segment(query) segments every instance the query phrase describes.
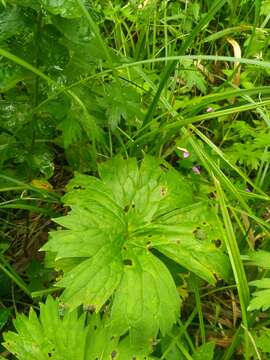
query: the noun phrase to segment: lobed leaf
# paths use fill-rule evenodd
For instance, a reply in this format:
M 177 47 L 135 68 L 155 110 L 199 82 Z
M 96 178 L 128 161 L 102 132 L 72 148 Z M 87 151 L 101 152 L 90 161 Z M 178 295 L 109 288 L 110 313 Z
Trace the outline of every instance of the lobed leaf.
M 84 326 L 85 320 L 85 316 L 78 317 L 77 312 L 66 313 L 62 318 L 60 315 L 58 302 L 49 297 L 45 304 L 40 304 L 40 317 L 39 320 L 35 312 L 31 308 L 28 319 L 25 315 L 19 315 L 14 322 L 14 326 L 17 332 L 15 333 L 10 331 L 4 335 L 4 346 L 20 360 L 46 360 L 50 358 L 57 360 L 64 360 L 84 359 L 85 349 L 88 329 Z
M 117 359 L 122 360 L 131 359 L 135 357 L 146 359 L 153 359 L 147 355 L 152 352 L 152 348 L 144 349 L 140 352 L 136 351 L 129 346 L 129 337 L 119 343 L 119 338 L 113 336 L 106 322 L 106 314 L 102 318 L 98 315 L 94 314 L 86 316 L 86 314 L 78 315 L 78 311 L 67 312 L 64 308 L 60 306 L 59 301 L 49 296 L 45 304 L 40 304 L 40 317 L 31 309 L 28 317 L 24 315 L 19 315 L 14 321 L 14 325 L 16 332 L 10 331 L 4 334 L 4 346 L 10 352 L 19 360 L 91 360 L 95 359 L 104 360 L 111 359 L 117 356 Z
M 216 217 L 207 197 L 202 194 L 198 197 L 187 180 L 165 162 L 146 156 L 139 167 L 135 159 L 125 159 L 118 157 L 101 164 L 99 168 L 100 179 L 91 176 L 76 174 L 67 187 L 67 192 L 63 198 L 64 203 L 72 209 L 68 215 L 54 220 L 65 229 L 51 232 L 48 243 L 42 248 L 50 259 L 54 258 L 55 268 L 64 270 L 63 278 L 56 284 L 65 289 L 61 299 L 73 309 L 81 304 L 94 308 L 98 312 L 110 299 L 111 315 L 110 327 L 115 335 L 121 336 L 129 331 L 131 347 L 137 344 L 149 346 L 158 333 L 166 334 L 177 319 L 180 307 L 180 300 L 170 270 L 162 259 L 162 254 L 195 273 L 203 279 L 214 284 L 217 277 L 228 278 L 230 274 L 230 268 L 227 256 L 216 244 L 217 239 L 222 244 Z
M 250 282 L 250 285 L 256 286 L 258 288 L 264 290 L 259 290 L 253 293 L 253 297 L 249 305 L 248 310 L 250 311 L 262 309 L 260 310 L 265 311 L 270 307 L 270 278 L 263 278 L 265 279 L 257 280 Z

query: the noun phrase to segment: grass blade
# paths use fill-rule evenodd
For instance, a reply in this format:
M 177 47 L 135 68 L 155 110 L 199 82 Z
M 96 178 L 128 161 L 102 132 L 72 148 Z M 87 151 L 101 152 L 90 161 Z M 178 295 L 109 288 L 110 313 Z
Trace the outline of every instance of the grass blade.
M 223 235 L 225 241 L 225 245 L 228 253 L 234 276 L 236 284 L 239 297 L 240 304 L 242 316 L 242 322 L 246 329 L 248 329 L 248 319 L 247 308 L 249 303 L 250 297 L 248 283 L 245 272 L 241 257 L 236 238 L 231 220 L 226 203 L 226 198 L 221 186 L 217 178 L 213 176 L 213 178 L 217 194 L 217 199 L 219 203 L 220 209 L 222 216 L 225 229 L 223 227 L 220 223 L 220 230 Z M 249 339 L 245 331 L 245 351 L 246 351 L 245 355 L 248 360 L 248 353 Z
M 8 263 L 2 255 L 0 257 L 0 269 L 15 283 L 16 283 L 19 288 L 24 291 L 24 293 L 30 297 L 31 299 L 31 293 L 27 286 L 23 280 L 13 269 Z
M 188 37 L 182 44 L 179 51 L 179 55 L 182 56 L 192 43 L 199 32 L 211 21 L 214 16 L 226 2 L 228 0 L 216 0 L 209 11 L 201 20 Z M 173 61 L 167 65 L 162 76 L 156 93 L 143 122 L 143 127 L 149 123 L 152 119 L 154 115 L 156 107 L 158 103 L 163 89 L 168 80 L 170 75 L 173 71 L 177 65 L 177 61 Z M 166 62 L 170 58 L 166 57 Z

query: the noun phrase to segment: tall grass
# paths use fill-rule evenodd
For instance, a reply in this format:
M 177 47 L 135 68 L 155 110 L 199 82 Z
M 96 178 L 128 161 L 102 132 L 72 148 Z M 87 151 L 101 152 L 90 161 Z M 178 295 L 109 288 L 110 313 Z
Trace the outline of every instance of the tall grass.
M 126 157 L 133 156 L 140 158 L 146 153 L 165 158 L 178 168 L 177 149 L 183 142 L 183 147 L 188 146 L 204 170 L 204 180 L 216 196 L 217 212 L 220 219 L 220 230 L 225 240 L 225 245 L 233 272 L 234 282 L 231 286 L 236 286 L 241 312 L 241 323 L 235 328 L 231 343 L 223 354 L 222 359 L 233 359 L 236 349 L 244 337 L 244 357 L 251 360 L 253 351 L 259 354 L 249 329 L 254 325 L 247 311 L 250 299 L 249 277 L 246 273 L 241 256 L 242 252 L 253 251 L 258 245 L 250 242 L 241 218 L 246 216 L 257 231 L 263 231 L 264 240 L 269 229 L 269 219 L 260 215 L 258 209 L 261 203 L 269 205 L 269 161 L 262 158 L 257 169 L 246 170 L 239 162 L 235 162 L 226 154 L 224 128 L 229 132 L 232 126 L 240 119 L 249 123 L 261 122 L 269 133 L 270 88 L 267 81 L 270 69 L 270 62 L 267 45 L 260 53 L 260 58 L 254 54 L 254 42 L 258 33 L 269 36 L 268 24 L 261 14 L 262 1 L 236 0 L 196 1 L 202 16 L 188 28 L 188 10 L 192 2 L 175 2 L 181 9 L 174 17 L 170 13 L 171 2 L 137 1 L 138 8 L 135 14 L 129 9 L 131 5 L 125 2 L 109 2 L 104 5 L 108 20 L 98 25 L 88 8 L 82 0 L 76 0 L 77 5 L 95 37 L 97 44 L 105 59 L 102 65 L 93 71 L 89 64 L 89 73 L 66 85 L 60 84 L 39 67 L 1 47 L 0 56 L 26 69 L 40 79 L 40 83 L 54 87 L 54 91 L 36 103 L 32 111 L 34 115 L 52 100 L 63 94 L 77 104 L 84 114 L 81 124 L 91 145 L 92 157 L 95 165 L 102 159 L 121 153 Z M 97 82 L 104 84 L 115 82 L 120 88 L 123 81 L 140 92 L 143 117 L 138 126 L 121 122 L 113 129 L 103 128 L 89 108 L 88 100 L 78 91 Z M 208 327 L 204 315 L 204 301 L 203 292 L 195 275 L 191 280 L 195 301 L 195 308 L 184 323 L 180 322 L 177 334 L 172 336 L 160 359 L 165 359 L 170 350 L 176 345 L 185 359 L 192 359 L 195 347 L 188 329 L 197 316 L 201 343 L 206 344 Z M 58 203 L 59 196 L 44 192 L 30 185 L 10 178 L 10 186 L 0 189 L 1 192 L 25 189 L 36 192 L 38 197 L 29 199 L 40 204 L 45 193 L 47 203 Z M 51 215 L 51 209 L 38 210 L 39 205 L 27 204 L 27 197 L 22 204 L 19 198 L 0 203 L 0 209 L 22 209 Z M 27 296 L 31 296 L 31 292 L 24 280 L 18 275 L 1 254 L 0 267 Z M 184 71 L 199 72 L 207 85 L 207 91 L 200 91 L 195 85 L 188 90 L 182 76 Z M 240 43 L 243 56 L 235 58 L 228 40 L 228 35 Z M 45 294 L 54 291 L 50 288 L 33 295 Z M 234 80 L 238 71 L 241 81 L 237 85 Z M 264 153 L 268 154 L 269 146 L 265 145 Z M 252 189 L 246 192 L 245 186 Z

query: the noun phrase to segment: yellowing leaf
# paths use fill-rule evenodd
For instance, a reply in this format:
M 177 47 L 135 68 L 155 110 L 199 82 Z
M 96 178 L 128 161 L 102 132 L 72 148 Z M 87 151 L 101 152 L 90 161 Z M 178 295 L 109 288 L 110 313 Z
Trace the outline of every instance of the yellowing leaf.
M 42 189 L 49 191 L 52 191 L 53 190 L 53 186 L 47 181 L 43 179 L 42 180 L 40 179 L 34 179 L 31 181 L 31 185 L 37 188 Z

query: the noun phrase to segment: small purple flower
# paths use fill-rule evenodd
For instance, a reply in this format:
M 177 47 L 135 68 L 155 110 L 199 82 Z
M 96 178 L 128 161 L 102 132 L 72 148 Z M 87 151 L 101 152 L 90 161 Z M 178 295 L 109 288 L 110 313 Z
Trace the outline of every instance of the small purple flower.
M 183 152 L 183 156 L 184 158 L 188 158 L 190 155 L 189 151 L 187 149 L 178 147 L 176 148 L 180 150 Z
M 215 110 L 211 107 L 208 107 L 206 110 L 207 113 L 213 112 Z
M 198 166 L 194 166 L 193 165 L 192 170 L 195 174 L 200 175 L 201 171 L 200 172 L 200 167 Z

